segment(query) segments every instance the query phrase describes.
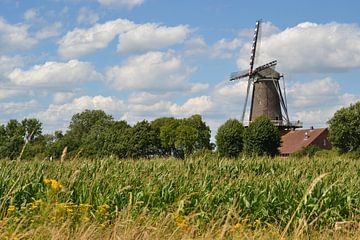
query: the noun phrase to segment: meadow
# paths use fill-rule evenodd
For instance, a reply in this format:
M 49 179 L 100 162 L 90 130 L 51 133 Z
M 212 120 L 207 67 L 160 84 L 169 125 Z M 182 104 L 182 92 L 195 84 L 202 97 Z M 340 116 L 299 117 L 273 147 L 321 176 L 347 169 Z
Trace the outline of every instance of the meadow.
M 312 158 L 294 158 L 240 157 L 236 159 L 223 159 L 210 153 L 181 160 L 168 158 L 133 160 L 122 160 L 111 158 L 93 160 L 89 159 L 77 159 L 73 161 L 46 161 L 42 160 L 20 161 L 0 160 L 0 239 L 310 239 L 353 239 L 359 235 L 360 187 L 360 161 L 337 156 L 316 156 Z

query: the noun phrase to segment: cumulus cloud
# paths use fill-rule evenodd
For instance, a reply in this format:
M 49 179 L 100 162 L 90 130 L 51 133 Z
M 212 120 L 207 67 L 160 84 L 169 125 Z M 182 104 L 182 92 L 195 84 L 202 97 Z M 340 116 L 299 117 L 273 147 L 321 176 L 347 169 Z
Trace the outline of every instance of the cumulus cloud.
M 36 39 L 30 36 L 28 32 L 28 26 L 19 24 L 13 25 L 12 25 L 8 23 L 1 17 L 0 18 L 0 52 L 4 52 L 12 50 L 25 49 L 30 49 L 33 45 L 37 43 Z
M 83 7 L 81 8 L 80 9 L 77 18 L 77 23 L 80 24 L 95 24 L 99 19 L 100 18 L 98 13 L 95 12 L 90 9 L 86 8 L 87 7 Z
M 69 122 L 71 117 L 76 113 L 81 112 L 87 109 L 100 109 L 106 111 L 104 112 L 112 113 L 116 111 L 120 111 L 125 108 L 124 102 L 113 97 L 105 97 L 100 95 L 92 97 L 90 96 L 84 96 L 74 99 L 70 102 L 62 104 L 50 104 L 47 109 L 36 114 L 36 117 L 48 125 L 53 126 L 66 126 Z
M 24 18 L 26 21 L 30 21 L 36 19 L 38 17 L 37 10 L 33 8 L 29 9 L 24 13 Z
M 230 40 L 222 39 L 215 43 L 213 47 L 212 53 L 212 57 L 217 58 L 224 58 L 224 59 L 233 57 L 234 53 L 234 49 L 235 50 L 239 48 L 241 44 L 241 40 L 236 38 L 232 40 Z
M 12 72 L 14 68 L 19 67 L 21 67 L 23 64 L 23 58 L 19 56 L 10 56 L 0 55 L 0 82 L 4 81 L 7 79 L 7 75 L 11 72 Z
M 297 82 L 290 87 L 288 91 L 289 99 L 294 107 L 301 108 L 316 106 L 319 106 L 325 104 L 332 104 L 338 100 L 340 88 L 340 85 L 329 77 L 322 79 L 318 80 L 314 80 L 310 82 L 302 83 Z
M 201 114 L 212 109 L 214 105 L 214 104 L 210 96 L 201 96 L 199 97 L 191 98 L 188 100 L 183 104 L 182 105 L 174 104 L 170 107 L 170 111 L 172 115 L 177 116 L 187 116 L 195 114 Z
M 31 101 L 21 102 L 4 102 L 0 103 L 0 109 L 2 113 L 7 114 L 16 114 L 25 110 L 27 110 L 35 108 L 38 106 L 38 102 L 34 100 L 29 100 Z
M 229 103 L 234 103 L 238 104 L 239 102 L 243 102 L 245 99 L 248 82 L 246 81 L 239 81 L 233 82 L 225 81 L 227 82 L 222 82 L 214 87 L 214 93 L 213 93 L 217 100 L 217 101 L 226 103 L 231 104 Z
M 258 62 L 262 64 L 275 59 L 279 60 L 279 65 L 284 71 L 309 73 L 310 72 L 336 72 L 356 68 L 360 68 L 360 29 L 358 25 L 354 24 L 343 24 L 334 22 L 325 24 L 319 24 L 308 22 L 304 22 L 294 27 L 285 29 L 286 30 L 262 38 Z M 247 43 L 241 48 L 239 57 L 237 62 L 240 69 L 246 69 L 248 66 L 251 44 Z
M 98 0 L 99 3 L 104 6 L 109 7 L 114 7 L 125 8 L 130 9 L 140 5 L 143 4 L 144 0 Z
M 67 102 L 75 97 L 76 93 L 72 91 L 68 91 L 70 92 L 58 92 L 54 93 L 53 99 L 53 103 L 56 104 L 62 104 L 66 102 Z
M 164 48 L 172 45 L 178 43 L 182 43 L 186 38 L 190 30 L 187 26 L 181 25 L 173 27 L 162 26 L 158 24 L 149 23 L 147 24 L 140 25 L 133 29 L 127 32 L 120 35 L 119 38 L 118 51 L 122 53 L 133 52 L 145 52 L 151 50 L 156 50 Z
M 56 22 L 48 26 L 46 26 L 40 30 L 35 34 L 36 39 L 45 39 L 47 38 L 59 36 L 61 34 L 61 30 L 62 26 L 61 22 Z
M 288 95 L 288 104 L 289 110 L 294 120 L 301 120 L 305 126 L 315 125 L 316 126 L 324 126 L 328 120 L 332 117 L 335 112 L 342 107 L 347 106 L 360 100 L 359 96 L 349 93 L 344 93 L 341 88 L 339 83 L 329 77 L 326 78 L 303 83 L 297 82 L 289 86 Z
M 159 94 L 155 94 L 147 92 L 134 92 L 129 96 L 128 101 L 131 104 L 153 104 L 157 102 L 162 101 L 169 98 L 170 96 L 170 94 L 169 93 Z
M 121 65 L 112 67 L 105 73 L 109 84 L 116 89 L 121 90 L 132 89 L 130 90 L 153 91 L 180 91 L 190 88 L 189 84 L 187 81 L 187 77 L 191 72 L 191 70 L 185 66 L 180 57 L 171 52 L 150 52 L 142 55 L 131 57 Z
M 93 66 L 89 63 L 76 60 L 71 60 L 65 63 L 59 62 L 47 62 L 42 65 L 36 65 L 28 70 L 24 70 L 17 68 L 10 73 L 8 77 L 12 82 L 18 85 L 27 86 L 35 86 L 39 87 L 46 86 L 61 86 L 64 84 L 75 84 L 79 82 L 95 80 L 101 79 L 101 75 L 97 73 Z
M 61 56 L 68 58 L 72 58 L 88 54 L 93 52 L 99 49 L 104 48 L 120 33 L 128 31 L 136 26 L 133 22 L 127 20 L 121 19 L 111 21 L 101 24 L 95 24 L 93 27 L 86 29 L 75 28 L 74 30 L 69 32 L 58 42 L 59 46 L 58 51 Z
M 194 56 L 207 54 L 209 50 L 209 47 L 205 41 L 202 37 L 195 37 L 186 41 L 184 45 L 184 55 L 189 56 Z
M 0 91 L 0 99 L 4 99 L 6 98 L 22 95 L 24 95 L 25 91 L 23 90 L 11 88 L 9 88 L 1 86 Z

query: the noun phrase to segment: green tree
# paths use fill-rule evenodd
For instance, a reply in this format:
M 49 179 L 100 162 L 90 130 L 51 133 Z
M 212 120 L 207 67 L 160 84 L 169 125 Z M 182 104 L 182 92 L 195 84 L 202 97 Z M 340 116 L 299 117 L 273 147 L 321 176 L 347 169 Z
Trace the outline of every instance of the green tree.
M 111 124 L 111 126 L 105 131 L 104 135 L 105 135 L 103 147 L 103 155 L 107 156 L 112 155 L 114 155 L 120 158 L 126 158 L 130 147 L 129 145 L 130 143 L 131 130 L 132 130 L 130 125 L 125 121 L 116 121 Z
M 217 150 L 220 156 L 224 157 L 234 157 L 238 156 L 243 149 L 243 142 L 244 128 L 241 122 L 235 119 L 228 119 L 224 124 L 220 126 L 215 137 L 216 140 Z
M 341 152 L 351 152 L 360 151 L 360 100 L 358 103 L 352 104 L 348 107 L 339 109 L 334 115 L 328 122 L 329 126 L 329 139 L 333 146 L 337 147 Z
M 196 131 L 195 136 L 196 134 L 196 139 L 194 143 L 194 149 L 196 150 L 209 149 L 213 148 L 210 142 L 211 133 L 210 129 L 202 119 L 201 115 L 196 114 L 188 118 L 184 119 L 185 124 L 195 129 Z
M 110 126 L 113 121 L 113 117 L 107 114 L 101 110 L 86 110 L 82 112 L 75 114 L 72 118 L 69 127 L 69 129 L 61 140 L 58 146 L 63 149 L 67 146 L 69 154 L 72 155 L 79 151 L 80 149 L 84 150 L 83 154 L 89 156 L 93 156 L 99 147 L 95 145 L 101 141 L 100 136 L 103 130 Z M 95 149 L 92 148 L 95 147 Z
M 155 129 L 153 129 L 148 121 L 144 120 L 143 121 L 136 123 L 133 127 L 129 133 L 130 137 L 129 142 L 128 156 L 136 158 L 143 157 L 150 157 L 154 156 L 159 155 L 160 144 L 160 140 L 157 133 Z
M 178 127 L 176 133 L 176 137 L 175 146 L 177 150 L 177 155 L 182 158 L 184 154 L 188 155 L 193 153 L 195 149 L 195 144 L 197 140 L 197 131 L 194 127 L 190 126 L 183 121 Z
M 175 143 L 176 139 L 176 130 L 179 125 L 181 121 L 181 120 L 173 118 L 165 117 L 161 118 L 158 118 L 151 123 L 151 125 L 155 131 L 156 130 L 158 135 L 159 135 L 161 146 L 160 151 L 161 155 L 174 155 L 176 151 Z
M 252 122 L 250 124 L 248 128 L 246 128 L 244 136 L 244 148 L 245 152 L 249 154 L 262 155 L 268 155 L 273 156 L 277 154 L 280 146 L 281 141 L 280 134 L 278 129 L 270 120 L 270 119 L 265 116 L 261 116 L 256 119 Z

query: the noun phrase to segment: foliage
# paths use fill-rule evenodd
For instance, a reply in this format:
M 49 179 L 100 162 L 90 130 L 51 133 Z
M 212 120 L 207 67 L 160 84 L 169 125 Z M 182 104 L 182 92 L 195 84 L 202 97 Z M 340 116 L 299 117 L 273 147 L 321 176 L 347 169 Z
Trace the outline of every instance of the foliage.
M 184 161 L 171 161 L 164 159 L 129 161 L 119 161 L 115 158 L 101 159 L 80 159 L 62 162 L 56 161 L 0 161 L 0 236 L 5 231 L 24 234 L 25 229 L 37 234 L 41 233 L 35 230 L 39 226 L 50 226 L 74 229 L 85 226 L 91 222 L 103 224 L 104 228 L 114 229 L 115 225 L 131 224 L 142 228 L 141 232 L 147 231 L 143 224 L 153 222 L 156 229 L 161 228 L 168 239 L 174 231 L 184 234 L 190 231 L 189 239 L 208 231 L 210 223 L 221 231 L 225 229 L 228 233 L 259 229 L 280 233 L 295 215 L 291 225 L 290 232 L 298 233 L 299 229 L 306 228 L 306 231 L 324 229 L 334 230 L 334 225 L 340 222 L 358 223 L 360 183 L 359 172 L 360 162 L 342 157 L 305 159 L 299 161 L 289 158 L 245 158 L 240 162 L 209 155 L 197 158 L 190 158 Z M 280 239 L 279 234 L 267 239 Z M 316 178 L 323 173 L 330 173 L 320 178 Z M 215 235 L 209 238 L 218 239 L 220 235 Z
M 332 118 L 328 121 L 329 127 L 329 139 L 332 145 L 336 147 L 342 152 L 360 151 L 360 101 L 354 104 L 353 104 L 346 108 L 342 108 L 336 112 Z
M 149 122 L 144 120 L 134 125 L 134 126 L 129 133 L 130 136 L 129 141 L 129 151 L 127 155 L 130 157 L 138 158 L 141 157 L 152 157 L 158 155 L 160 140 L 158 135 L 156 131 L 154 130 Z
M 299 158 L 308 157 L 314 157 L 317 152 L 321 150 L 321 148 L 315 145 L 310 145 L 298 151 L 291 154 L 291 157 Z
M 281 141 L 280 134 L 278 129 L 270 120 L 270 119 L 265 116 L 262 116 L 251 122 L 249 126 L 246 130 L 244 136 L 244 148 L 245 152 L 249 154 L 262 155 L 268 155 L 273 156 L 277 154 L 280 146 Z
M 14 119 L 10 120 L 6 125 L 7 126 L 1 125 L 0 128 L 0 158 L 4 158 L 15 159 L 19 157 L 22 150 L 25 146 L 25 134 L 27 137 L 26 141 L 30 144 L 27 144 L 26 149 L 25 155 L 22 157 L 27 159 L 32 158 L 40 153 L 44 152 L 45 148 L 45 140 L 42 135 L 42 126 L 41 122 L 36 119 L 26 119 L 26 118 L 20 122 Z
M 239 155 L 243 148 L 243 140 L 244 128 L 241 122 L 235 119 L 228 119 L 224 124 L 220 126 L 215 137 L 216 139 L 217 150 L 220 156 L 224 157 L 235 157 Z

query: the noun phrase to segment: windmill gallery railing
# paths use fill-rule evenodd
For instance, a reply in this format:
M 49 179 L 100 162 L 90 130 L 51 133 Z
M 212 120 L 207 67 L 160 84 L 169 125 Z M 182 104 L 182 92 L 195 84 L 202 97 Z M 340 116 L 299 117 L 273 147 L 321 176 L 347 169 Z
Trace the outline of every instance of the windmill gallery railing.
M 302 122 L 298 120 L 299 121 L 292 121 L 276 120 L 271 120 L 271 121 L 274 125 L 278 127 L 293 128 L 302 128 L 303 124 Z M 252 122 L 250 121 L 245 121 L 244 124 L 244 126 L 250 126 L 248 125 Z

